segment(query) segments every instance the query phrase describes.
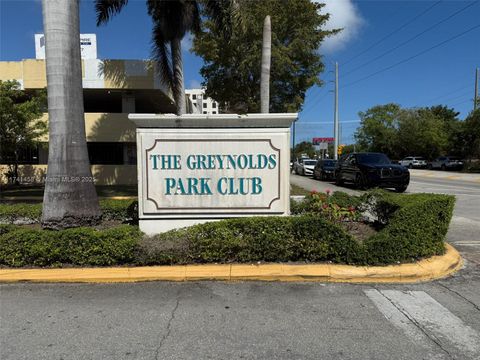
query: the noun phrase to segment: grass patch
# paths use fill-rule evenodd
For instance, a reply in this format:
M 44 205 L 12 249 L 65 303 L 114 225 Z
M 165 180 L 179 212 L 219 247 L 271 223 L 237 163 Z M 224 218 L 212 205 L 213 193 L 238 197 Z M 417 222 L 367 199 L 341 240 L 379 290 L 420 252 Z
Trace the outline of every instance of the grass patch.
M 290 195 L 293 196 L 305 196 L 309 194 L 311 192 L 303 188 L 293 184 L 290 184 Z

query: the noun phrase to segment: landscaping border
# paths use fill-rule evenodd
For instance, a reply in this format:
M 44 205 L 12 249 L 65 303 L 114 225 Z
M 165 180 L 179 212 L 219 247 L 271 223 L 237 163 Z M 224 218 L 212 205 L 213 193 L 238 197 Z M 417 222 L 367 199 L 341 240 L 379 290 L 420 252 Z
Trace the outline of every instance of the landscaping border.
M 75 268 L 45 269 L 0 269 L 0 282 L 5 283 L 19 282 L 62 283 L 109 283 L 155 281 L 194 281 L 209 280 L 232 281 L 298 281 L 361 283 L 409 283 L 422 282 L 446 277 L 458 271 L 463 265 L 463 260 L 455 248 L 449 244 L 445 244 L 446 250 L 445 254 L 418 261 L 417 263 L 382 266 L 355 266 L 332 264 L 307 264 L 303 265 L 291 264 L 251 264 L 187 265 L 136 267 Z

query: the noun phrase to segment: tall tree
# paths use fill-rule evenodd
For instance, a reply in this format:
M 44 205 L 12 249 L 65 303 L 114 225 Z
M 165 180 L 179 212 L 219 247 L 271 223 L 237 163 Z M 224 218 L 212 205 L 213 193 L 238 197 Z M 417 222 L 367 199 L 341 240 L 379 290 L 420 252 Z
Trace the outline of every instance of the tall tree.
M 176 105 L 178 115 L 184 114 L 186 110 L 182 52 L 181 41 L 188 32 L 197 33 L 200 29 L 201 18 L 200 14 L 200 1 L 188 0 L 146 0 L 148 13 L 151 17 L 153 22 L 152 39 L 152 56 L 160 71 L 161 79 L 172 92 Z M 205 5 L 206 11 L 216 18 L 216 25 L 226 30 L 229 23 L 229 12 L 232 8 L 232 1 L 224 0 L 206 0 L 201 3 Z M 120 12 L 127 4 L 129 0 L 96 0 L 95 5 L 97 16 L 97 25 L 105 24 L 116 14 Z
M 374 151 L 387 153 L 389 156 L 394 157 L 398 156 L 396 147 L 397 143 L 396 139 L 399 117 L 401 113 L 401 109 L 399 105 L 391 103 L 389 104 L 375 106 L 364 112 L 360 112 L 359 116 L 361 120 L 360 126 L 355 134 L 355 138 L 360 147 L 368 151 Z
M 463 134 L 464 150 L 464 155 L 467 159 L 471 159 L 480 158 L 480 109 L 477 109 L 468 115 L 464 122 Z
M 323 5 L 307 0 L 237 0 L 236 3 L 241 10 L 240 21 L 233 21 L 231 36 L 226 37 L 224 32 L 210 14 L 205 13 L 207 20 L 203 22 L 202 31 L 195 36 L 193 43 L 193 51 L 204 59 L 205 64 L 201 69 L 201 73 L 205 80 L 206 94 L 222 104 L 222 108 L 230 112 L 244 113 L 260 111 L 260 89 L 263 23 L 266 16 L 271 15 L 272 36 L 270 88 L 270 112 L 298 112 L 302 107 L 307 89 L 316 84 L 321 86 L 322 82 L 317 76 L 324 70 L 319 48 L 324 38 L 337 32 L 321 30 L 330 16 L 321 13 Z
M 398 131 L 395 136 L 396 141 L 395 152 L 396 159 L 414 155 L 418 156 L 422 156 L 428 159 L 432 159 L 443 153 L 448 146 L 449 135 L 445 130 L 444 119 L 439 117 L 435 112 L 427 108 L 420 109 L 408 109 L 402 110 L 399 119 Z
M 79 0 L 43 0 L 43 20 L 46 43 L 46 64 L 49 122 L 49 152 L 48 165 L 43 204 L 42 225 L 49 228 L 61 228 L 95 224 L 100 220 L 101 214 L 91 172 L 87 149 L 85 130 L 81 65 L 79 21 Z
M 40 138 L 48 132 L 47 125 L 41 118 L 46 108 L 46 93 L 42 91 L 27 92 L 20 89 L 20 84 L 16 81 L 0 81 L 0 163 L 5 164 L 9 164 L 9 172 L 8 177 L 11 177 L 13 182 L 19 184 L 19 174 L 18 169 L 20 158 L 20 152 L 39 145 Z

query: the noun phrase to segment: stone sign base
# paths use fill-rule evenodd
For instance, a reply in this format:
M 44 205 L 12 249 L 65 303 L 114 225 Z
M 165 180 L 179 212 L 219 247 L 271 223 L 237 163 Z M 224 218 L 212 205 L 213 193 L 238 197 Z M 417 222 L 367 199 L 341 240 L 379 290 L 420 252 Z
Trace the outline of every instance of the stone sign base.
M 290 124 L 297 119 L 297 114 L 199 115 L 166 115 L 132 114 L 128 117 L 137 125 L 137 153 L 139 216 L 140 229 L 149 235 L 196 224 L 231 217 L 252 216 L 289 215 L 290 137 Z

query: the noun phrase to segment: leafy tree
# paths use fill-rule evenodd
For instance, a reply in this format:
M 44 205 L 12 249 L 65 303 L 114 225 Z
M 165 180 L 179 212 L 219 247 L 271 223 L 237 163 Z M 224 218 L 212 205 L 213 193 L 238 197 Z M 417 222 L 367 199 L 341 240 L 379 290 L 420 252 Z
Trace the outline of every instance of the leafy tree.
M 9 176 L 14 178 L 18 185 L 18 168 L 20 151 L 27 148 L 37 146 L 41 137 L 47 133 L 47 126 L 45 122 L 40 120 L 46 107 L 46 95 L 44 91 L 27 92 L 20 89 L 20 84 L 16 81 L 0 81 L 0 163 L 5 163 L 9 164 Z
M 444 130 L 447 135 L 447 144 L 444 149 L 444 152 L 448 153 L 448 154 L 461 156 L 462 149 L 461 142 L 462 131 L 463 126 L 463 122 L 459 120 L 458 116 L 460 113 L 456 111 L 452 108 L 448 108 L 447 106 L 438 105 L 427 108 L 437 118 L 442 121 Z
M 322 5 L 308 0 L 237 0 L 235 3 L 240 7 L 240 21 L 233 21 L 231 36 L 227 37 L 209 13 L 204 13 L 207 19 L 200 32 L 196 34 L 193 43 L 193 51 L 204 59 L 205 63 L 201 70 L 207 95 L 220 102 L 224 111 L 241 113 L 260 112 L 260 92 L 262 36 L 264 17 L 271 15 L 271 32 L 272 36 L 271 59 L 270 112 L 298 112 L 302 107 L 307 89 L 316 84 L 323 84 L 317 76 L 325 69 L 318 49 L 324 38 L 340 30 L 326 31 L 321 29 L 329 18 L 329 14 L 321 14 Z
M 478 109 L 473 112 L 471 112 L 465 120 L 463 126 L 464 155 L 468 159 L 476 158 L 480 158 L 480 109 Z
M 361 149 L 367 151 L 382 152 L 387 154 L 393 158 L 397 158 L 397 151 L 396 147 L 398 143 L 396 139 L 399 124 L 398 124 L 401 111 L 400 105 L 391 103 L 390 104 L 374 106 L 366 111 L 358 113 L 361 120 L 359 129 L 355 132 L 355 138 L 358 144 Z
M 153 21 L 152 40 L 153 48 L 152 55 L 159 67 L 162 80 L 172 92 L 176 105 L 178 115 L 184 114 L 186 110 L 181 42 L 187 32 L 199 32 L 201 20 L 200 13 L 200 1 L 188 0 L 146 0 L 148 12 Z M 229 21 L 233 18 L 232 1 L 228 0 L 203 0 L 206 10 L 215 20 L 216 26 L 228 35 Z M 108 22 L 113 16 L 121 11 L 127 4 L 129 0 L 96 0 L 95 5 L 97 16 L 97 26 Z
M 299 158 L 302 154 L 306 154 L 309 158 L 313 158 L 315 155 L 315 149 L 312 143 L 313 142 L 303 141 L 295 146 L 293 153 L 293 160 Z
M 414 155 L 426 157 L 428 159 L 433 159 L 442 153 L 448 146 L 448 134 L 445 130 L 445 119 L 440 117 L 430 109 L 427 108 L 423 109 L 410 109 L 402 110 L 398 122 L 398 130 L 395 139 L 396 139 L 395 154 L 399 159 L 409 155 Z

